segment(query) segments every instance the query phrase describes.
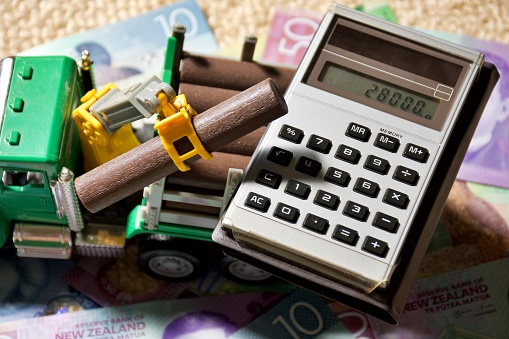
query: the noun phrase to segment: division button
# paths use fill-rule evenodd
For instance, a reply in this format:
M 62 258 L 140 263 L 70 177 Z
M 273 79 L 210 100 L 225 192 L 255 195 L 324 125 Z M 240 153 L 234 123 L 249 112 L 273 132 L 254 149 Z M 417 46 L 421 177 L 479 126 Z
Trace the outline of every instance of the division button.
M 302 140 L 304 136 L 304 132 L 301 130 L 292 126 L 284 124 L 281 129 L 279 133 L 279 137 L 286 140 L 299 144 Z
M 274 214 L 274 216 L 292 223 L 296 223 L 296 222 L 299 217 L 300 213 L 298 209 L 288 205 L 281 203 L 279 203 L 276 207 Z
M 256 182 L 269 187 L 276 189 L 278 188 L 281 182 L 282 178 L 282 176 L 276 173 L 269 171 L 265 169 L 261 169 L 256 179 Z
M 305 219 L 303 223 L 303 227 L 307 229 L 311 230 L 320 234 L 324 234 L 328 231 L 329 224 L 328 220 L 312 214 L 307 214 Z
M 388 215 L 381 212 L 377 212 L 374 217 L 373 222 L 372 224 L 377 227 L 385 230 L 392 233 L 396 233 L 399 223 L 398 219 Z
M 362 249 L 370 253 L 383 258 L 384 257 L 386 256 L 388 249 L 388 245 L 387 243 L 377 239 L 370 236 L 366 236 Z
M 309 195 L 311 190 L 310 186 L 299 181 L 292 179 L 290 179 L 287 184 L 285 189 L 285 193 L 304 199 L 307 199 Z
M 302 156 L 298 161 L 298 162 L 295 168 L 298 171 L 309 175 L 315 177 L 317 176 L 322 166 L 323 165 L 319 162 L 315 160 Z
M 347 172 L 333 167 L 329 167 L 324 177 L 324 180 L 331 183 L 344 187 L 348 186 L 348 184 L 350 180 L 350 174 Z
M 419 179 L 419 177 L 418 172 L 409 168 L 402 166 L 397 166 L 394 173 L 393 178 L 400 181 L 410 185 L 416 185 Z
M 370 129 L 364 126 L 359 125 L 355 123 L 350 123 L 347 129 L 346 134 L 348 136 L 365 142 L 368 141 L 371 134 Z
M 344 243 L 354 246 L 357 242 L 359 237 L 357 231 L 341 225 L 337 225 L 332 236 L 335 239 Z
M 343 213 L 346 215 L 359 220 L 364 221 L 368 218 L 369 214 L 369 210 L 367 207 L 351 201 L 348 201 L 345 206 Z
M 245 205 L 254 209 L 258 210 L 262 212 L 266 212 L 268 209 L 270 205 L 270 199 L 266 197 L 253 192 L 250 192 L 245 202 Z
M 404 156 L 422 163 L 425 163 L 427 160 L 429 155 L 429 151 L 425 148 L 414 144 L 408 143 L 403 153 Z
M 311 135 L 306 146 L 311 149 L 321 153 L 328 154 L 332 146 L 332 142 L 328 139 L 321 137 L 317 135 L 313 134 L 314 135 Z
M 293 157 L 293 153 L 291 152 L 275 146 L 271 148 L 267 157 L 268 160 L 273 162 L 284 166 L 288 166 L 291 161 Z
M 406 209 L 407 205 L 408 205 L 409 199 L 408 195 L 405 194 L 394 190 L 389 188 L 390 189 L 387 189 L 385 194 L 383 198 L 383 201 L 391 205 L 398 207 L 402 209 Z
M 398 149 L 400 144 L 399 139 L 382 133 L 379 133 L 376 138 L 374 144 L 376 146 L 383 149 L 393 153 L 397 152 Z

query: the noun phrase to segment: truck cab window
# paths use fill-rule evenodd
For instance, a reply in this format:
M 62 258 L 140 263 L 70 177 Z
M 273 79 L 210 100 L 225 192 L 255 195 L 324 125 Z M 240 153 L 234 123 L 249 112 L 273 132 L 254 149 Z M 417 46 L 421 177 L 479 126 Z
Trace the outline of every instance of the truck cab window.
M 9 171 L 5 170 L 7 171 L 3 171 L 2 177 L 2 181 L 4 186 L 16 186 L 20 187 L 25 186 L 30 184 L 33 187 L 44 187 L 44 182 L 43 177 L 41 172 L 35 172 L 13 171 Z

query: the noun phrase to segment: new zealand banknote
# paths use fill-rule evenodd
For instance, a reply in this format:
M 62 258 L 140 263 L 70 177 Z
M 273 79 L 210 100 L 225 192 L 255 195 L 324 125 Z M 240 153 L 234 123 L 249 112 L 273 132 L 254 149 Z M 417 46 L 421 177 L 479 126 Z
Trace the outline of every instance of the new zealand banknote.
M 99 87 L 109 82 L 113 82 L 121 88 L 127 88 L 134 83 L 144 81 L 151 75 L 160 76 L 162 70 L 167 39 L 172 33 L 172 28 L 175 24 L 180 23 L 186 25 L 186 35 L 184 45 L 184 49 L 191 52 L 212 53 L 218 49 L 217 43 L 202 11 L 195 0 L 185 0 L 165 6 L 153 11 L 110 25 L 101 27 L 52 41 L 25 51 L 20 55 L 67 55 L 79 60 L 82 51 L 86 49 L 90 51 L 97 85 Z
M 461 45 L 483 52 L 486 56 L 486 60 L 496 65 L 501 75 L 500 79 L 489 101 L 480 121 L 458 175 L 458 179 L 504 187 L 509 187 L 509 45 L 483 40 L 468 36 L 446 33 L 429 31 L 428 33 Z M 268 36 L 262 58 L 265 61 L 297 66 L 303 56 L 306 49 L 321 18 L 321 13 L 307 10 L 295 10 L 282 7 L 278 7 L 275 13 Z
M 508 298 L 509 284 L 509 257 L 473 267 L 415 281 L 405 307 L 399 326 L 392 326 L 373 318 L 370 319 L 375 338 L 507 338 L 509 331 L 509 302 Z
M 99 309 L 0 323 L 0 339 L 30 339 L 34 338 L 45 339 L 101 338 L 106 339 L 145 338 L 155 339 L 160 338 L 168 339 L 173 338 L 200 338 L 215 339 L 226 338 L 251 322 L 258 316 L 264 313 L 280 300 L 284 295 L 264 292 L 226 296 L 153 302 Z
M 71 260 L 42 259 L 32 258 L 22 258 L 2 252 L 0 259 L 0 271 L 2 275 L 0 282 L 0 322 L 17 319 L 38 317 L 59 312 L 96 308 L 100 306 L 70 287 L 64 282 L 64 277 L 74 264 Z
M 286 339 L 309 338 L 319 338 L 323 339 L 332 338 L 354 338 L 352 335 L 341 322 L 339 318 L 334 314 L 323 299 L 315 294 L 305 290 L 298 290 L 251 323 L 232 335 L 230 338 L 235 339 L 252 339 L 275 338 Z

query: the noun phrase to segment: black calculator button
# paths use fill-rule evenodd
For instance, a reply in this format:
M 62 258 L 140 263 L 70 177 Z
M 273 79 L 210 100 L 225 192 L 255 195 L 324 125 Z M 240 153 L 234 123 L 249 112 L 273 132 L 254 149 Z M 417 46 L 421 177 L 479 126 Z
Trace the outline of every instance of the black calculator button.
M 409 168 L 402 166 L 397 166 L 397 167 L 394 173 L 393 178 L 400 181 L 410 185 L 416 185 L 419 179 L 419 177 L 418 172 Z
M 425 148 L 414 144 L 408 143 L 403 153 L 404 156 L 419 162 L 424 163 L 426 162 L 429 156 L 429 151 Z
M 345 145 L 340 145 L 335 155 L 336 158 L 355 164 L 357 164 L 359 160 L 361 155 L 359 151 L 353 148 L 349 147 Z
M 369 155 L 366 160 L 364 164 L 365 168 L 384 175 L 387 174 L 388 170 L 389 170 L 390 166 L 389 162 L 386 160 L 373 155 Z
M 289 194 L 303 199 L 307 199 L 309 195 L 311 190 L 309 185 L 303 183 L 296 180 L 290 179 L 287 184 L 285 190 L 285 192 Z
M 347 129 L 346 134 L 348 136 L 365 142 L 369 140 L 371 133 L 370 129 L 364 126 L 359 125 L 355 123 L 350 123 Z
M 408 195 L 405 194 L 394 190 L 389 188 L 386 192 L 383 198 L 383 201 L 391 205 L 404 209 L 406 209 L 407 205 L 408 205 L 409 199 Z
M 275 146 L 271 148 L 267 157 L 268 160 L 273 162 L 284 166 L 288 166 L 291 161 L 293 157 L 293 153 L 291 152 Z
M 373 222 L 372 224 L 377 227 L 385 230 L 392 233 L 396 233 L 399 223 L 398 219 L 381 212 L 377 212 L 374 217 Z
M 314 199 L 314 203 L 321 206 L 332 210 L 336 210 L 339 205 L 340 201 L 340 199 L 338 196 L 328 192 L 319 189 Z
M 386 256 L 388 249 L 388 245 L 387 243 L 377 239 L 370 236 L 366 236 L 362 249 L 370 253 L 383 258 L 384 257 Z
M 256 179 L 256 182 L 269 187 L 276 189 L 278 188 L 281 182 L 282 178 L 282 176 L 276 173 L 263 169 L 261 169 Z
M 369 209 L 366 207 L 357 203 L 350 201 L 348 201 L 345 206 L 343 213 L 346 215 L 359 220 L 364 221 L 368 218 L 369 214 Z
M 279 203 L 276 207 L 276 208 L 274 212 L 274 216 L 292 223 L 296 223 L 296 222 L 299 217 L 300 213 L 298 209 L 288 205 L 281 203 Z
M 329 167 L 324 177 L 324 180 L 331 183 L 344 187 L 348 186 L 348 184 L 350 180 L 350 174 L 347 172 L 333 167 Z
M 321 153 L 327 154 L 329 153 L 332 146 L 332 142 L 330 140 L 314 134 L 312 135 L 311 135 L 306 146 L 311 149 Z
M 279 137 L 286 140 L 299 144 L 302 140 L 304 136 L 304 135 L 303 131 L 299 129 L 289 125 L 284 124 L 281 129 L 279 133 Z
M 350 245 L 354 246 L 357 242 L 359 237 L 357 231 L 341 225 L 337 225 L 332 236 L 333 238 L 349 245 Z
M 357 192 L 368 196 L 373 198 L 377 196 L 380 189 L 379 185 L 376 183 L 372 181 L 362 178 L 358 178 L 355 184 L 353 189 Z
M 302 156 L 298 161 L 296 167 L 294 168 L 298 171 L 309 175 L 315 177 L 317 176 L 322 166 L 323 165 L 319 162 L 315 160 Z
M 320 234 L 324 234 L 328 231 L 329 224 L 328 220 L 312 214 L 307 214 L 307 215 L 303 223 L 303 227 L 307 229 L 311 230 Z
M 253 208 L 262 212 L 266 212 L 268 209 L 270 205 L 270 199 L 266 197 L 253 192 L 250 192 L 245 202 L 245 205 L 249 207 Z
M 399 139 L 386 134 L 380 133 L 379 133 L 376 138 L 374 144 L 376 146 L 383 149 L 393 153 L 397 152 L 398 149 L 400 144 Z

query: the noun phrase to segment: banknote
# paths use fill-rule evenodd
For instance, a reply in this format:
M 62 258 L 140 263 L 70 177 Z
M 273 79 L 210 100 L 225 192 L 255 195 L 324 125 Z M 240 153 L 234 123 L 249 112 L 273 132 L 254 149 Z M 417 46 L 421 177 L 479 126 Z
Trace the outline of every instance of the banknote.
M 406 304 L 399 326 L 392 326 L 373 318 L 370 319 L 376 338 L 507 338 L 509 331 L 509 302 L 508 298 L 509 284 L 509 257 L 499 260 L 436 276 L 417 280 L 414 284 Z
M 282 6 L 277 6 L 273 17 L 263 51 L 262 60 L 269 63 L 282 64 L 289 66 L 298 66 L 319 24 L 325 13 L 311 10 L 307 10 Z M 396 16 L 388 4 L 382 1 L 369 1 L 365 4 L 359 5 L 356 9 L 391 21 L 396 22 Z
M 182 300 L 160 301 L 115 307 L 89 310 L 30 319 L 24 319 L 8 322 L 0 323 L 0 339 L 29 339 L 33 338 L 46 339 L 97 338 L 111 339 L 138 338 L 166 338 L 202 338 L 213 339 L 226 338 L 272 307 L 276 303 L 285 295 L 262 292 L 218 297 L 193 298 Z
M 430 32 L 435 35 L 442 38 L 479 51 L 485 54 L 485 60 L 496 65 L 500 74 L 500 78 L 487 104 L 458 174 L 458 178 L 463 180 L 505 187 L 509 187 L 509 45 L 491 41 L 487 41 L 468 36 L 436 32 Z
M 7 255 L 4 251 L 0 257 L 0 271 L 2 275 L 0 282 L 0 322 L 17 319 L 28 318 L 75 310 L 96 308 L 100 306 L 67 285 L 64 281 L 64 277 L 74 264 L 71 260 L 57 260 L 29 258 L 20 258 L 13 255 Z
M 299 289 L 288 297 L 245 327 L 233 334 L 230 338 L 235 339 L 246 339 L 279 338 L 283 339 L 310 338 L 332 338 L 327 331 L 332 330 L 335 338 L 353 338 L 349 331 L 344 327 L 322 298 L 315 294 L 305 290 Z
M 187 281 L 166 281 L 154 278 L 139 270 L 137 263 L 137 246 L 133 244 L 128 244 L 125 249 L 125 253 L 122 257 L 113 259 L 107 258 L 83 258 L 64 276 L 68 284 L 98 304 L 105 307 L 123 305 L 158 300 L 165 300 L 202 296 L 212 296 L 264 291 L 288 293 L 297 289 L 294 285 L 275 278 L 272 282 L 256 285 L 248 285 L 237 283 L 222 276 L 218 267 L 218 262 L 214 260 L 207 267 L 199 278 Z
M 218 49 L 218 45 L 202 11 L 195 0 L 186 0 L 177 2 L 129 19 L 52 41 L 22 52 L 21 55 L 67 55 L 79 60 L 82 50 L 89 49 L 93 63 L 96 83 L 98 87 L 112 81 L 121 88 L 128 87 L 134 83 L 144 81 L 151 75 L 160 75 L 162 70 L 167 39 L 172 33 L 172 28 L 175 24 L 180 23 L 186 25 L 186 36 L 184 44 L 184 49 L 191 52 L 212 53 Z

